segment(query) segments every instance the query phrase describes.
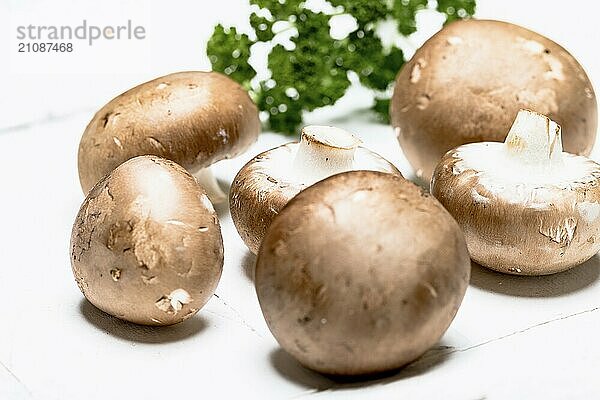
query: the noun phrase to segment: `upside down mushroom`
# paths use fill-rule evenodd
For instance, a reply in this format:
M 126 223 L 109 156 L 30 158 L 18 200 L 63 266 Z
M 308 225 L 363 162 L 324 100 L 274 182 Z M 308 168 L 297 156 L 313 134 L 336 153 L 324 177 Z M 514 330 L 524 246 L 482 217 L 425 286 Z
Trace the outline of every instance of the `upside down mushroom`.
M 483 266 L 509 274 L 542 275 L 563 271 L 584 262 L 600 250 L 600 165 L 585 157 L 562 152 L 561 127 L 544 115 L 528 110 L 520 110 L 504 143 L 486 142 L 463 145 L 447 153 L 435 170 L 431 185 L 431 192 L 456 219 L 464 231 L 472 259 Z
M 464 237 L 457 224 L 439 202 L 412 183 L 396 175 L 372 171 L 351 171 L 327 178 L 302 191 L 286 205 L 268 229 L 257 257 L 255 283 L 260 305 L 270 330 L 283 348 L 305 366 L 323 373 L 339 375 L 365 375 L 398 368 L 416 359 L 439 340 L 455 316 L 469 282 L 470 262 Z
M 190 174 L 173 162 L 153 156 L 142 156 L 131 159 L 118 167 L 94 186 L 83 203 L 74 224 L 71 239 L 71 264 L 78 286 L 87 299 L 98 308 L 118 318 L 144 325 L 168 325 L 180 322 L 194 315 L 212 296 L 220 279 L 223 263 L 223 247 L 220 226 L 214 209 L 204 191 Z
M 239 171 L 232 184 L 230 192 L 230 208 L 233 221 L 241 237 L 252 253 L 256 254 L 266 230 L 273 219 L 291 198 L 307 187 L 325 178 L 338 173 L 353 170 L 375 170 L 400 175 L 399 171 L 389 162 L 377 154 L 361 146 L 359 140 L 352 134 L 342 129 L 329 126 L 307 126 L 302 129 L 301 141 L 289 143 L 261 153 L 251 160 Z
M 255 142 L 260 131 L 260 123 L 257 109 L 245 90 L 230 78 L 216 72 L 180 72 L 157 78 L 137 86 L 114 98 L 97 112 L 86 128 L 79 145 L 78 163 L 80 182 L 85 194 L 103 177 L 128 159 L 143 155 L 154 155 L 171 160 L 181 165 L 196 177 L 215 204 L 226 199 L 226 195 L 222 192 L 208 167 L 216 161 L 237 156 Z

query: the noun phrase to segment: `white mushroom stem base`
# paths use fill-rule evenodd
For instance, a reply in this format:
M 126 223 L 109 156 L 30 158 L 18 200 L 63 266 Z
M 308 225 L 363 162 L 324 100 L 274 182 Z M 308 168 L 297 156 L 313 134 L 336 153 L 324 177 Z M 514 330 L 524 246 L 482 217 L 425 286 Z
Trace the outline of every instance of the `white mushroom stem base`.
M 568 186 L 590 173 L 590 164 L 586 158 L 573 156 L 562 151 L 561 130 L 559 125 L 544 115 L 528 110 L 520 110 L 510 130 L 504 143 L 490 142 L 475 143 L 461 146 L 455 150 L 455 157 L 461 160 L 454 167 L 454 173 L 458 174 L 467 169 L 472 169 L 480 172 L 480 180 L 489 188 L 496 188 L 506 191 L 506 196 L 512 193 L 514 189 L 523 192 L 520 197 L 524 196 L 523 188 L 549 185 Z
M 199 185 L 202 186 L 211 202 L 214 204 L 219 204 L 223 202 L 227 199 L 227 196 L 220 187 L 210 167 L 206 167 L 198 170 L 192 173 L 192 174 L 196 179 Z
M 562 165 L 562 148 L 561 127 L 555 122 L 543 115 L 529 110 L 520 110 L 505 140 L 506 150 L 514 161 L 534 169 L 546 169 L 550 167 Z
M 335 174 L 352 170 L 354 162 L 354 155 L 361 141 L 345 130 L 328 126 L 308 126 L 303 128 L 300 142 L 293 163 L 293 174 L 297 181 L 309 186 L 317 182 Z

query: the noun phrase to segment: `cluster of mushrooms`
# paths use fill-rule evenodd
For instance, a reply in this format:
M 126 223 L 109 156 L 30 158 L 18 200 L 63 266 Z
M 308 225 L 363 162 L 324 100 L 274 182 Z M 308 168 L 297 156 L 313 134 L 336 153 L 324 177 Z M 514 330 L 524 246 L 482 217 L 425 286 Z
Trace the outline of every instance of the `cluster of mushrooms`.
M 230 213 L 241 238 L 256 257 L 255 287 L 266 322 L 280 345 L 303 365 L 329 375 L 365 375 L 398 368 L 416 359 L 441 338 L 456 314 L 468 285 L 472 260 L 488 268 L 509 274 L 540 275 L 562 271 L 584 262 L 600 250 L 600 165 L 588 159 L 597 129 L 597 105 L 591 85 L 579 63 L 559 45 L 538 34 L 505 22 L 472 20 L 452 23 L 433 36 L 399 72 L 391 107 L 392 121 L 401 146 L 419 178 L 431 179 L 431 195 L 403 177 L 394 165 L 365 147 L 352 133 L 330 126 L 304 126 L 299 140 L 256 155 L 236 175 L 229 194 Z M 171 325 L 193 316 L 213 295 L 222 273 L 224 252 L 219 220 L 212 204 L 227 200 L 208 169 L 214 162 L 242 154 L 255 142 L 261 129 L 256 107 L 241 86 L 219 73 L 181 72 L 146 82 L 116 97 L 96 113 L 83 134 L 78 155 L 79 177 L 86 197 L 74 223 L 70 245 L 72 269 L 80 290 L 93 305 L 118 318 L 142 325 Z

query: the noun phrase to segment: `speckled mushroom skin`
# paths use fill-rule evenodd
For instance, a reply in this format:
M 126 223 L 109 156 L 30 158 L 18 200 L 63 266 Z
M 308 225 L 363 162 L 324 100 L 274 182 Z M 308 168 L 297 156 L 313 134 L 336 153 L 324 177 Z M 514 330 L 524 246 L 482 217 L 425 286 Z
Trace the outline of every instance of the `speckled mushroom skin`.
M 242 239 L 253 254 L 257 254 L 261 242 L 270 223 L 287 203 L 292 198 L 307 186 L 296 182 L 285 176 L 281 163 L 292 160 L 298 144 L 294 142 L 286 144 L 259 154 L 247 163 L 237 174 L 230 189 L 230 210 L 233 222 Z M 377 154 L 363 147 L 357 147 L 357 157 L 364 161 L 356 169 L 369 169 L 401 175 L 395 166 Z
M 499 182 L 493 187 L 483 182 L 487 174 L 460 166 L 461 160 L 460 152 L 466 145 L 448 152 L 437 167 L 431 182 L 431 192 L 458 222 L 464 232 L 472 259 L 482 265 L 500 272 L 521 275 L 544 275 L 560 272 L 585 262 L 600 250 L 600 166 L 591 160 L 583 161 L 590 172 L 576 182 L 539 187 L 523 184 L 519 187 Z M 582 157 L 563 153 L 563 157 Z M 518 193 L 518 199 L 509 193 Z
M 294 143 L 288 143 L 271 150 L 261 153 L 248 162 L 237 174 L 230 188 L 229 201 L 232 220 L 241 238 L 253 254 L 257 254 L 259 247 L 268 227 L 272 221 L 288 202 L 292 198 L 305 188 L 305 186 L 282 180 L 277 180 L 269 175 L 273 172 L 263 167 L 263 160 L 268 159 L 273 150 L 283 153 L 290 159 L 294 156 Z
M 396 79 L 394 94 L 391 103 L 391 119 L 404 153 L 419 176 L 429 181 L 436 165 L 447 151 L 465 143 L 485 141 L 503 141 L 518 110 L 524 108 L 535 110 L 549 117 L 563 127 L 563 146 L 566 152 L 581 155 L 589 155 L 595 142 L 597 127 L 597 102 L 591 83 L 581 65 L 562 47 L 541 35 L 521 27 L 504 22 L 484 20 L 468 20 L 451 23 L 427 41 L 403 67 Z
M 142 155 L 155 155 L 175 161 L 192 173 L 217 161 L 237 156 L 255 142 L 260 131 L 260 123 L 257 109 L 245 90 L 230 78 L 215 72 L 181 72 L 158 78 L 135 87 L 113 99 L 98 111 L 88 125 L 81 139 L 78 157 L 79 175 L 84 194 L 106 174 L 128 159 Z
M 401 367 L 417 358 L 438 341 L 453 319 L 463 298 L 470 277 L 470 262 L 464 237 L 455 221 L 434 198 L 407 180 L 391 174 L 368 171 L 353 171 L 333 176 L 306 189 L 292 199 L 274 220 L 267 232 L 257 258 L 255 285 L 262 310 L 271 331 L 281 346 L 306 367 L 328 374 L 345 375 L 371 374 Z
M 95 186 L 87 196 L 74 223 L 70 245 L 72 269 L 79 287 L 87 299 L 98 308 L 121 319 L 144 325 L 168 325 L 180 322 L 194 315 L 212 296 L 220 278 L 223 264 L 223 247 L 220 226 L 215 211 L 203 190 L 185 170 L 173 162 L 152 156 L 144 156 L 132 159 L 118 167 Z

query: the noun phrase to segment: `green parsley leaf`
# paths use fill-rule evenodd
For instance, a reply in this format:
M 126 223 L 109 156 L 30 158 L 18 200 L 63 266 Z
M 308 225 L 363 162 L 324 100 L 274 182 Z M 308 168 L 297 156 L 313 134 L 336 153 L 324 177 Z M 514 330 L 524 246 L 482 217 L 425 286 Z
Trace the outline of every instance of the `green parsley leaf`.
M 239 34 L 235 28 L 225 28 L 220 24 L 216 26 L 212 36 L 207 45 L 207 51 L 214 71 L 222 72 L 241 84 L 247 89 L 250 87 L 250 80 L 256 75 L 256 71 L 248 62 L 250 55 L 250 47 L 252 43 L 246 34 Z
M 302 104 L 299 100 L 299 96 L 295 95 L 294 91 L 288 88 L 288 90 L 282 90 L 278 89 L 267 89 L 262 92 L 258 104 L 260 108 L 269 112 L 269 126 L 272 130 L 288 134 L 292 134 L 296 133 L 294 129 L 302 123 Z M 290 93 L 291 98 L 287 93 Z
M 305 0 L 281 0 L 283 1 L 275 0 L 250 0 L 250 4 L 255 5 L 263 9 L 268 9 L 275 20 L 287 20 L 290 16 L 295 15 L 302 12 Z
M 385 91 L 393 81 L 404 61 L 403 52 L 399 49 L 393 46 L 387 53 L 384 49 L 380 39 L 371 31 L 358 30 L 349 35 L 347 44 L 348 54 L 346 58 L 348 67 L 357 73 L 362 84 L 370 88 L 381 91 Z
M 264 42 L 268 42 L 274 38 L 274 33 L 272 32 L 272 28 L 273 22 L 268 19 L 264 17 L 259 16 L 255 13 L 250 14 L 250 25 L 254 28 L 258 41 Z
M 385 19 L 389 13 L 388 5 L 388 1 L 382 0 L 330 0 L 329 2 L 334 6 L 339 7 L 339 6 L 343 7 L 344 12 L 353 16 L 356 20 L 359 26 L 365 26 L 378 20 Z
M 395 0 L 392 13 L 394 18 L 397 20 L 399 32 L 404 35 L 408 35 L 416 31 L 416 15 L 417 11 L 426 8 L 428 1 L 426 0 Z
M 442 13 L 446 14 L 446 23 L 448 23 L 458 19 L 468 18 L 474 14 L 476 5 L 474 0 L 437 0 L 437 10 Z
M 389 122 L 389 111 L 391 99 L 389 98 L 383 98 L 375 97 L 375 103 L 372 109 L 378 117 L 382 122 Z

